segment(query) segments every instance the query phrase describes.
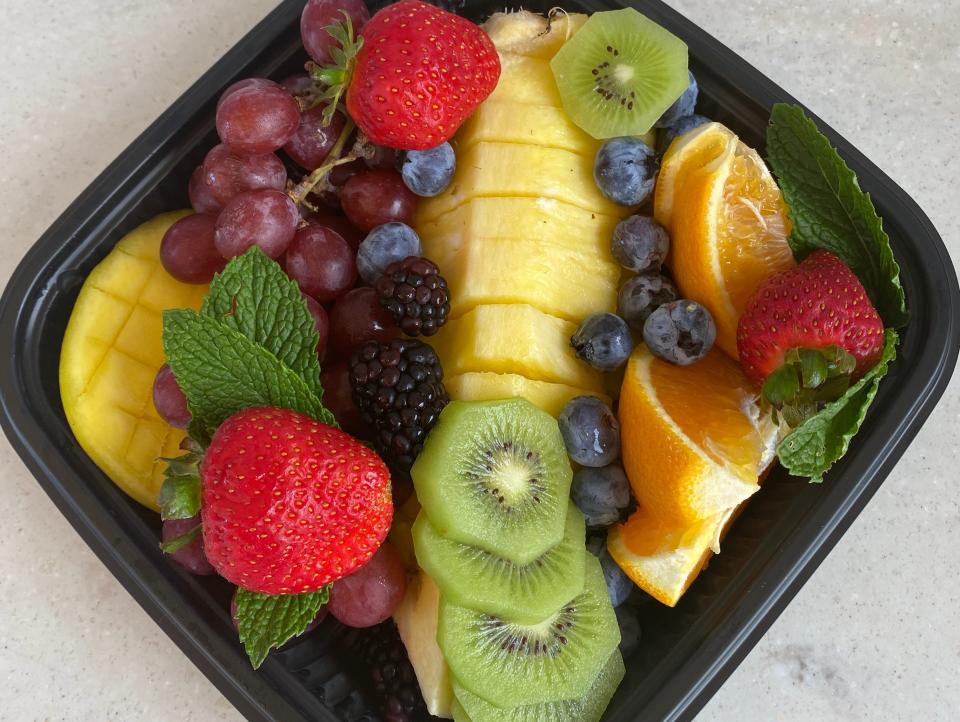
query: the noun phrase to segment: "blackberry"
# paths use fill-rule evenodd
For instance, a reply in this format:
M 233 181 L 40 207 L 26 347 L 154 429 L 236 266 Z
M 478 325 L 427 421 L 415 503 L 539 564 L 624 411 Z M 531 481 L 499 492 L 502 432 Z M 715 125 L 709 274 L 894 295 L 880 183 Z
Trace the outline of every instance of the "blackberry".
M 365 423 L 375 431 L 373 440 L 377 450 L 395 470 L 407 473 L 422 448 L 423 442 L 449 398 L 442 381 L 443 371 L 434 349 L 426 343 L 411 339 L 396 339 L 384 342 L 368 341 L 358 348 L 351 359 L 350 376 L 354 399 Z
M 394 622 L 389 620 L 372 628 L 360 630 L 353 650 L 359 663 L 369 674 L 370 681 L 379 703 L 379 711 L 385 722 L 411 722 L 430 719 L 416 676 Z
M 438 267 L 428 259 L 413 256 L 391 263 L 383 274 L 374 284 L 381 303 L 394 317 L 401 330 L 409 336 L 430 336 L 436 333 L 445 322 L 450 311 L 450 297 L 446 280 L 440 275 Z

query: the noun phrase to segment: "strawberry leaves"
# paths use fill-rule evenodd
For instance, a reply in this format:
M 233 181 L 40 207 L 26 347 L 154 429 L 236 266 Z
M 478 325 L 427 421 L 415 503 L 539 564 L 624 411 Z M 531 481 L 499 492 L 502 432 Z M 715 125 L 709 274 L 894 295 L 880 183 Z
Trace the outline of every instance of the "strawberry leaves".
M 349 86 L 358 54 L 363 45 L 363 38 L 355 35 L 350 15 L 344 9 L 345 20 L 329 26 L 325 30 L 340 44 L 331 47 L 329 51 L 333 63 L 325 66 L 312 66 L 311 77 L 325 89 L 316 98 L 317 104 L 324 103 L 323 122 L 325 126 L 330 124 L 344 94 Z

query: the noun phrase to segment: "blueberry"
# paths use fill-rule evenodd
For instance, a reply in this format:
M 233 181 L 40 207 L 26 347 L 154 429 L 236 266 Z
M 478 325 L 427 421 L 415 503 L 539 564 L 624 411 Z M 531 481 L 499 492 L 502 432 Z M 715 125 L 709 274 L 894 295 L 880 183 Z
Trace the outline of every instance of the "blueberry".
M 716 337 L 716 329 L 714 321 L 709 311 L 699 303 L 684 299 L 661 305 L 650 315 L 644 325 L 643 338 L 652 353 L 660 358 L 679 365 L 689 365 L 703 358 L 713 345 Z
M 452 181 L 456 165 L 456 158 L 452 147 L 448 141 L 434 148 L 423 151 L 407 151 L 403 156 L 400 168 L 403 180 L 407 187 L 418 196 L 429 197 L 436 196 L 448 188 Z
M 658 155 L 663 155 L 675 139 L 707 123 L 712 121 L 705 116 L 694 114 L 680 119 L 673 125 L 668 128 L 661 130 L 657 133 L 656 148 Z
M 606 535 L 597 535 L 587 540 L 587 549 L 598 558 L 603 572 L 612 606 L 616 608 L 623 604 L 632 592 L 634 585 L 632 581 L 612 558 L 606 546 Z
M 420 238 L 411 226 L 398 222 L 391 222 L 373 228 L 360 244 L 357 254 L 356 262 L 359 275 L 368 283 L 374 283 L 392 262 L 403 260 L 411 256 L 422 256 L 422 250 Z
M 688 71 L 689 79 L 689 84 L 687 88 L 683 93 L 660 118 L 655 124 L 655 128 L 667 128 L 674 125 L 683 118 L 688 117 L 694 114 L 699 92 L 698 84 L 692 72 Z
M 583 467 L 574 474 L 571 489 L 571 499 L 584 515 L 587 526 L 592 528 L 607 527 L 620 520 L 622 511 L 629 505 L 631 496 L 629 482 L 623 469 L 618 465 L 612 464 L 601 468 Z
M 579 396 L 570 400 L 564 407 L 558 419 L 559 427 L 569 456 L 579 465 L 593 467 L 604 467 L 616 460 L 620 453 L 620 428 L 616 417 L 608 406 L 598 398 L 591 396 Z
M 652 218 L 647 216 L 633 215 L 618 223 L 614 231 L 611 247 L 613 257 L 623 267 L 637 273 L 659 273 L 662 265 L 670 249 L 670 238 L 666 229 Z
M 584 320 L 571 338 L 571 343 L 578 357 L 600 371 L 613 371 L 626 362 L 634 346 L 634 342 L 627 324 L 623 319 L 613 313 L 599 313 L 591 316 Z
M 615 203 L 625 206 L 639 205 L 649 198 L 653 190 L 658 166 L 654 151 L 641 140 L 630 137 L 621 137 L 609 140 L 602 146 L 595 157 L 594 170 L 594 179 L 602 194 Z
M 649 275 L 645 274 L 631 278 L 622 286 L 618 295 L 618 314 L 625 319 L 629 326 L 637 331 L 642 332 L 645 321 L 656 308 L 677 299 L 679 295 L 677 289 L 669 279 L 661 275 Z
M 621 634 L 620 649 L 621 653 L 624 657 L 628 657 L 634 650 L 638 648 L 641 637 L 641 626 L 635 609 L 628 605 L 616 608 L 615 611 Z

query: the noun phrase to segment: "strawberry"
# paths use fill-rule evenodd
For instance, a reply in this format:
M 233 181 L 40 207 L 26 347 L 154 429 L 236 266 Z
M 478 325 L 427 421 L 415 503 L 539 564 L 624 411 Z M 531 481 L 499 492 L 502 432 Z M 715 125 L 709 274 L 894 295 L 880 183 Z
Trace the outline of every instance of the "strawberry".
M 276 408 L 253 408 L 239 412 L 225 421 L 214 435 L 201 466 L 203 540 L 208 559 L 221 576 L 245 589 L 268 594 L 293 594 L 314 591 L 353 572 L 371 558 L 385 538 L 392 522 L 393 509 L 388 468 L 374 452 L 342 431 L 317 422 L 300 413 Z
M 358 53 L 347 95 L 347 109 L 361 130 L 374 142 L 396 149 L 423 150 L 435 147 L 450 139 L 472 112 L 495 89 L 500 73 L 499 57 L 489 37 L 475 23 L 418 0 L 402 0 L 377 12 L 362 28 L 363 44 Z
M 790 405 L 801 412 L 792 419 L 799 422 L 820 404 L 841 396 L 851 381 L 861 376 L 879 360 L 883 345 L 884 325 L 857 276 L 835 255 L 826 251 L 815 251 L 796 267 L 773 275 L 764 282 L 749 301 L 739 321 L 737 338 L 740 363 L 748 377 L 764 387 L 764 396 L 776 406 Z

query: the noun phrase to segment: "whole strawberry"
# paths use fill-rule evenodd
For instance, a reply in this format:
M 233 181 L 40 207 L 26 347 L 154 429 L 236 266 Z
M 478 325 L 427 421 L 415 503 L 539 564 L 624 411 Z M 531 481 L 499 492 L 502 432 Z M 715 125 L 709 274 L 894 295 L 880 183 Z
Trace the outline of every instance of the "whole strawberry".
M 423 150 L 435 147 L 450 139 L 471 113 L 495 89 L 500 73 L 499 56 L 489 37 L 475 23 L 418 0 L 402 0 L 377 12 L 362 29 L 363 45 L 359 51 L 347 95 L 347 109 L 361 130 L 374 142 L 393 148 L 408 150 Z
M 851 381 L 861 376 L 879 360 L 883 344 L 883 323 L 856 275 L 835 255 L 826 251 L 816 251 L 795 268 L 773 275 L 764 282 L 749 301 L 739 321 L 737 339 L 740 362 L 747 376 L 764 387 L 764 396 L 776 406 L 793 406 L 793 421 L 801 421 L 820 404 L 841 396 Z
M 351 573 L 371 558 L 388 534 L 393 512 L 389 473 L 383 461 L 372 451 L 347 434 L 294 411 L 272 408 L 253 408 L 239 412 L 223 423 L 214 435 L 201 466 L 203 540 L 208 559 L 221 576 L 244 589 L 269 594 L 294 594 L 314 591 Z

